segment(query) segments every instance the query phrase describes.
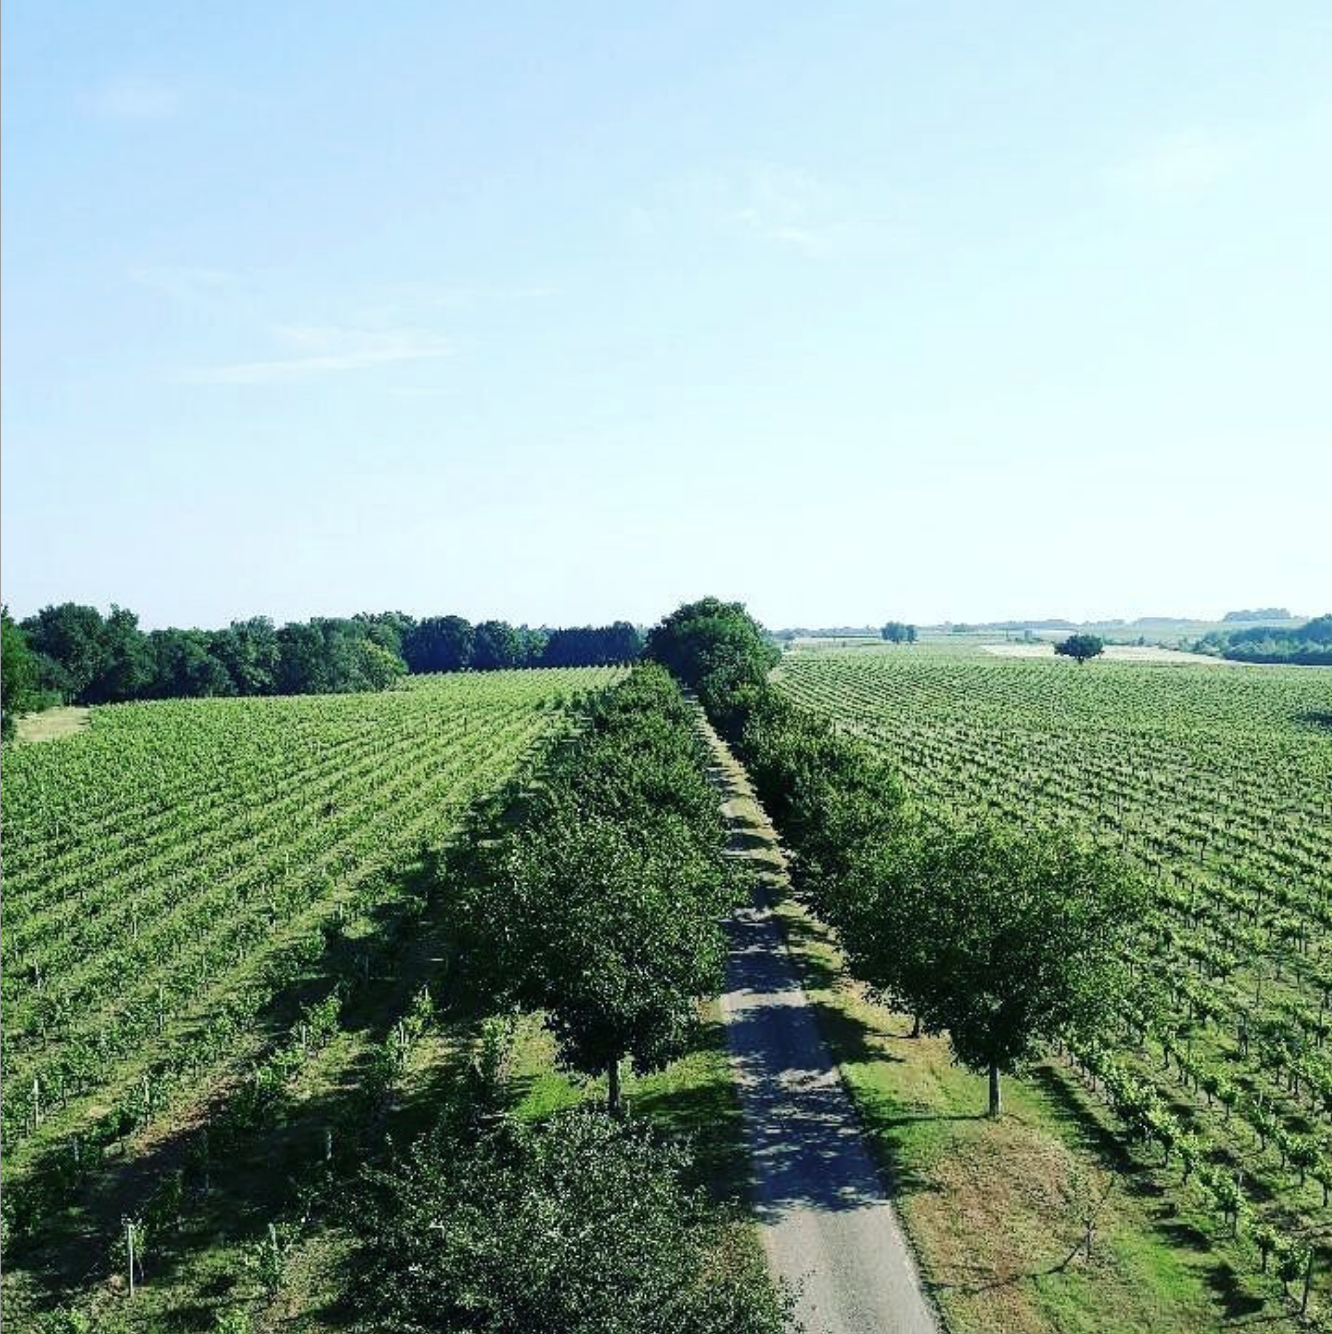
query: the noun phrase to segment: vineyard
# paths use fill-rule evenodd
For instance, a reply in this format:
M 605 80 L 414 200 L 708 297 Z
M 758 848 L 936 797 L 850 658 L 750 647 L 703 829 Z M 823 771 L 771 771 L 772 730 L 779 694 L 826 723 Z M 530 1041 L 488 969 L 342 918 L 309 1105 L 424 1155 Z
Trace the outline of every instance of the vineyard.
M 1040 660 L 1002 660 L 925 646 L 790 654 L 777 674 L 781 692 L 896 760 L 922 806 L 972 816 L 987 811 L 1016 827 L 1077 825 L 1147 870 L 1155 903 L 1134 934 L 1132 998 L 1101 1038 L 1064 1054 L 1065 1071 L 1116 1113 L 1138 1167 L 1205 1216 L 1216 1244 L 1231 1247 L 1254 1273 L 1272 1275 L 1298 1295 L 1306 1275 L 1325 1306 L 1329 1289 L 1332 1167 L 1332 674 L 1315 669 L 1235 670 L 1106 662 L 1085 667 Z
M 619 668 L 544 670 L 414 678 L 406 687 L 381 694 L 161 702 L 95 709 L 91 729 L 58 741 L 6 749 L 3 795 L 5 872 L 3 1113 L 7 1312 L 13 1314 L 13 1291 L 77 1236 L 88 1273 L 65 1271 L 66 1284 L 106 1272 L 108 1253 L 150 1233 L 150 1218 L 180 1213 L 182 1163 L 207 1187 L 209 1145 L 216 1157 L 239 1128 L 262 1121 L 265 1100 L 339 1037 L 341 1013 L 357 1000 L 357 984 L 377 977 L 376 952 L 392 946 L 394 924 L 409 929 L 420 906 L 411 874 L 436 858 L 466 815 L 515 775 L 531 771 L 555 739 L 571 730 L 576 709 L 618 679 Z M 430 1009 L 429 993 L 410 998 L 390 1030 L 386 1061 L 402 1064 Z M 167 1128 L 190 1128 L 187 1148 L 158 1173 L 149 1164 Z M 125 1220 L 99 1218 L 112 1206 L 126 1211 Z

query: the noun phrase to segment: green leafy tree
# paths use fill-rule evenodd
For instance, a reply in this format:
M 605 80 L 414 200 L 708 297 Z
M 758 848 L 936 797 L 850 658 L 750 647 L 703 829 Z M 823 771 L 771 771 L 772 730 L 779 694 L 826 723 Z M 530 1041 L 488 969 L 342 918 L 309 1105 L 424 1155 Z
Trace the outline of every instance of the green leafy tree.
M 878 851 L 856 877 L 840 927 L 855 973 L 920 1017 L 927 1030 L 947 1033 L 958 1057 L 967 1067 L 989 1074 L 989 1114 L 1002 1113 L 1000 1074 L 1018 1069 L 1050 1040 L 1069 1033 L 1086 1037 L 1100 1031 L 1127 983 L 1123 949 L 1146 900 L 1141 883 L 1116 856 L 1059 832 L 1027 834 L 988 823 L 963 829 L 940 828 L 904 835 Z
M 1055 654 L 1070 657 L 1080 665 L 1104 652 L 1104 644 L 1102 639 L 1096 635 L 1081 633 L 1074 633 L 1055 645 Z
M 492 670 L 509 668 L 522 664 L 522 642 L 517 631 L 505 621 L 489 620 L 477 625 L 475 629 L 471 665 L 478 670 Z
M 643 640 L 636 627 L 629 622 L 618 621 L 609 625 L 559 628 L 548 631 L 541 653 L 541 664 L 545 666 L 592 666 L 635 661 L 642 654 Z
M 606 1073 L 611 1110 L 620 1108 L 620 1062 L 628 1056 L 641 1071 L 659 1068 L 683 1050 L 696 1025 L 698 1001 L 720 989 L 724 954 L 720 917 L 732 900 L 721 860 L 701 852 L 677 820 L 667 819 L 637 827 L 598 815 L 582 818 L 573 804 L 515 839 L 506 864 L 507 893 L 490 907 L 499 909 L 505 923 L 494 923 L 506 935 L 496 960 L 521 1004 L 544 1012 L 566 1063 L 586 1074 Z
M 89 688 L 105 667 L 104 621 L 96 608 L 72 603 L 45 607 L 21 624 L 30 647 L 38 657 L 39 680 L 42 686 L 58 692 L 69 702 L 81 701 Z
M 764 687 L 769 670 L 780 660 L 780 652 L 740 602 L 727 603 L 710 597 L 679 607 L 649 632 L 644 651 L 647 657 L 669 668 L 683 682 L 695 690 L 710 716 L 732 737 L 738 735 L 748 701 Z
M 474 641 L 474 629 L 470 622 L 456 615 L 425 618 L 407 630 L 403 637 L 403 654 L 411 672 L 418 673 L 458 671 L 470 667 Z
M 416 624 L 414 617 L 400 611 L 388 611 L 376 613 L 359 613 L 352 619 L 356 624 L 364 627 L 367 638 L 386 649 L 396 657 L 402 658 L 404 638 Z
M 385 690 L 406 673 L 406 665 L 402 659 L 387 648 L 372 639 L 368 638 L 359 644 L 359 674 L 362 679 L 362 688 L 372 690 Z
M 370 1207 L 361 1218 L 366 1259 L 356 1277 L 356 1301 L 374 1316 L 376 1326 L 417 1334 L 439 1330 L 511 1334 L 554 1329 L 566 1334 L 778 1334 L 789 1327 L 790 1302 L 777 1291 L 740 1231 L 720 1219 L 702 1194 L 681 1183 L 688 1161 L 680 1150 L 659 1144 L 647 1128 L 576 1109 L 534 1124 L 507 1119 L 469 1144 L 447 1126 L 417 1144 L 394 1171 L 370 1173 Z
M 316 625 L 305 623 L 290 623 L 277 630 L 279 660 L 275 683 L 276 693 L 283 694 L 318 693 L 331 689 L 331 679 L 326 661 L 324 636 Z
M 237 693 L 246 696 L 270 694 L 276 689 L 281 657 L 281 648 L 273 622 L 268 617 L 255 617 L 242 621 L 233 621 L 227 630 L 217 632 L 213 638 L 213 654 L 222 662 L 233 682 Z
M 793 853 L 793 880 L 821 915 L 835 925 L 839 922 L 841 888 L 852 864 L 866 846 L 877 846 L 894 834 L 908 814 L 906 791 L 894 766 L 860 740 L 837 732 L 829 721 L 791 703 L 769 688 L 751 695 L 738 744 L 765 808 Z
M 154 698 L 222 696 L 236 694 L 236 687 L 224 660 L 213 652 L 214 636 L 205 631 L 172 629 L 152 632 L 147 638 L 154 663 L 152 678 L 141 693 Z
M 154 667 L 152 651 L 145 633 L 139 629 L 137 614 L 113 604 L 109 615 L 104 622 L 102 635 L 103 657 L 101 669 L 85 692 L 84 701 L 88 703 L 107 703 L 139 699 L 151 686 Z
M 39 706 L 40 694 L 37 684 L 37 667 L 22 631 L 5 608 L 0 608 L 0 668 L 3 672 L 0 687 L 0 735 L 6 740 L 11 739 L 15 732 L 17 717 Z
M 567 1063 L 588 1075 L 607 1074 L 611 1105 L 618 1105 L 620 1063 L 628 1055 L 640 1069 L 656 1068 L 681 1050 L 696 1022 L 698 1001 L 720 987 L 724 949 L 721 920 L 739 890 L 723 856 L 724 829 L 693 712 L 664 668 L 644 665 L 591 708 L 583 735 L 551 763 L 542 787 L 525 798 L 525 823 L 495 843 L 483 842 L 476 863 L 452 868 L 445 880 L 462 886 L 457 914 L 476 995 L 492 1002 L 495 995 L 544 1013 Z

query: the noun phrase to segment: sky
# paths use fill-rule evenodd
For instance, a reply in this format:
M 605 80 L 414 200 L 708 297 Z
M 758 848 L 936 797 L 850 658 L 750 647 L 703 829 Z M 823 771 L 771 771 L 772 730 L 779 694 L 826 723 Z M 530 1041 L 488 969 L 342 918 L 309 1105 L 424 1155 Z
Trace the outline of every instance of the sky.
M 1332 607 L 1332 10 L 1325 0 L 1227 4 L 1134 0 L 1096 5 L 895 0 L 849 3 L 492 4 L 370 3 L 85 4 L 7 0 L 0 23 L 3 315 L 0 589 L 18 616 L 57 600 L 131 606 L 145 625 L 215 625 L 256 613 L 284 620 L 383 608 L 550 624 L 652 619 L 705 592 L 741 600 L 771 626 L 1191 614 L 1279 604 L 1310 615 Z

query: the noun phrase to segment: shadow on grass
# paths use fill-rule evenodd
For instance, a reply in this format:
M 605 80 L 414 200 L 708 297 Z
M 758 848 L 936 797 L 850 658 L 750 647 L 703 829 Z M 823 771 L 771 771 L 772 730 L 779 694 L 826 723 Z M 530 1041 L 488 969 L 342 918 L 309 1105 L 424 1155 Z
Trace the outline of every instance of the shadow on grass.
M 1195 1257 L 1201 1267 L 1204 1282 L 1217 1301 L 1227 1323 L 1279 1323 L 1289 1317 L 1283 1311 L 1272 1312 L 1267 1301 L 1244 1287 L 1242 1277 L 1228 1260 L 1218 1254 L 1214 1243 L 1200 1227 L 1177 1212 L 1169 1187 L 1160 1183 L 1133 1157 L 1122 1137 L 1092 1114 L 1084 1103 L 1086 1096 L 1074 1081 L 1059 1069 L 1044 1065 L 1036 1069 L 1032 1082 L 1045 1091 L 1049 1111 L 1071 1143 L 1078 1145 L 1114 1174 L 1123 1193 L 1143 1200 L 1149 1213 L 1145 1223 L 1175 1250 Z

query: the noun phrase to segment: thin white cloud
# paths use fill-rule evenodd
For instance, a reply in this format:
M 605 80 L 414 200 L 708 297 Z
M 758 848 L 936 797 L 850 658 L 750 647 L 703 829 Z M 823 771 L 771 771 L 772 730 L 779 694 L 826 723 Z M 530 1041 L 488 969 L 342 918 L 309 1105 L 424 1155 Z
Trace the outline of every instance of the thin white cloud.
M 676 198 L 664 208 L 654 209 L 638 205 L 630 209 L 630 219 L 637 230 L 645 234 L 670 233 L 686 215 L 718 231 L 742 236 L 812 255 L 831 255 L 845 252 L 902 248 L 910 239 L 901 219 L 902 203 L 879 188 L 827 180 L 802 169 L 780 164 L 752 163 L 726 178 L 709 178 L 678 184 L 669 192 Z
M 1241 162 L 1243 155 L 1240 145 L 1199 128 L 1187 128 L 1162 135 L 1110 169 L 1108 176 L 1112 184 L 1137 194 L 1163 198 L 1192 196 L 1209 188 L 1231 173 Z
M 433 332 L 411 329 L 359 329 L 327 325 L 285 326 L 275 331 L 278 340 L 289 349 L 289 355 L 271 359 L 237 362 L 190 370 L 175 378 L 180 382 L 196 384 L 237 385 L 280 383 L 308 377 L 364 370 L 382 366 L 443 358 L 452 354 L 452 346 Z
M 110 81 L 94 91 L 88 99 L 88 106 L 93 114 L 105 119 L 134 121 L 162 119 L 174 115 L 179 108 L 179 96 L 175 88 L 160 81 L 136 77 L 120 77 Z

